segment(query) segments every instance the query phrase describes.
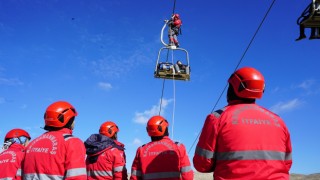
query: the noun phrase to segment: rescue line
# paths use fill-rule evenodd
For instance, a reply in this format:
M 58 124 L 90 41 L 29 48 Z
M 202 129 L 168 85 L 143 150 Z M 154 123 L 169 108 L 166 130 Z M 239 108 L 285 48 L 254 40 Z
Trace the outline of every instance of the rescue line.
M 159 116 L 160 114 L 161 116 L 163 93 L 164 93 L 165 81 L 167 79 L 173 79 L 173 103 L 172 124 L 171 126 L 172 130 L 171 137 L 173 138 L 174 121 L 175 111 L 175 80 L 179 80 L 190 81 L 190 74 L 191 70 L 190 67 L 189 54 L 187 50 L 183 48 L 181 48 L 178 40 L 177 36 L 181 34 L 182 21 L 179 14 L 175 13 L 176 0 L 174 0 L 172 15 L 169 20 L 164 20 L 164 24 L 161 30 L 160 36 L 160 40 L 163 46 L 158 52 L 158 54 L 154 72 L 154 77 L 157 78 L 163 79 L 162 92 L 160 100 Z M 168 43 L 165 42 L 163 36 L 164 36 L 164 32 L 167 27 L 168 31 L 168 36 L 169 40 Z M 183 54 L 182 57 L 177 58 L 174 54 L 179 54 L 179 53 Z M 161 57 L 166 51 L 166 58 Z M 170 52 L 172 58 L 170 63 L 169 58 Z M 163 59 L 167 59 L 164 62 Z

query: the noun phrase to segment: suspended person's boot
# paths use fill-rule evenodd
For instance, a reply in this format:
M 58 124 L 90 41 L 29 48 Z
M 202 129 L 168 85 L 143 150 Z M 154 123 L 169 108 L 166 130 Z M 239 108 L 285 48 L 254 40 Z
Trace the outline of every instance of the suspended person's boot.
M 304 35 L 301 35 L 295 40 L 298 41 L 306 38 L 306 35 L 302 34 Z M 310 36 L 310 38 L 311 38 L 311 37 Z
M 300 27 L 300 36 L 295 40 L 298 41 L 306 38 L 306 37 L 304 29 L 304 26 L 302 25 L 300 25 L 299 29 Z
M 178 41 L 175 39 L 173 39 L 174 41 L 175 46 L 178 47 L 180 46 Z

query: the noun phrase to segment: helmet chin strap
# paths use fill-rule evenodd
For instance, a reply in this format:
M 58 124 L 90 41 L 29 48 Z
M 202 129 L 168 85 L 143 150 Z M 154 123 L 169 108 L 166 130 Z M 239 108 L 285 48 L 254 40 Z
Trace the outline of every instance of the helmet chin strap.
M 20 144 L 23 145 L 25 145 L 28 139 L 29 138 L 27 138 L 23 136 L 16 138 L 18 139 Z

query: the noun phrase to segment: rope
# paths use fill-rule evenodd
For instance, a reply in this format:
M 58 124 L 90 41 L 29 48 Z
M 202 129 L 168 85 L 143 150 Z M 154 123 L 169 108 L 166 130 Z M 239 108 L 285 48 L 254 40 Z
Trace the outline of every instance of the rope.
M 175 83 L 174 74 L 172 75 L 173 83 L 173 111 L 172 115 L 171 132 L 171 137 L 173 140 L 174 134 L 174 128 L 175 112 Z M 161 115 L 162 106 L 164 91 L 165 83 L 165 79 L 163 79 L 162 89 L 161 94 L 160 102 L 159 115 Z M 172 64 L 175 65 L 173 64 L 174 60 L 173 49 L 171 55 L 172 60 Z M 168 57 L 169 52 L 169 48 L 167 54 L 167 58 L 166 62 L 168 62 L 169 56 Z M 173 66 L 173 72 L 175 71 Z
M 273 0 L 273 1 L 270 6 L 263 18 L 257 29 L 254 34 L 249 43 L 243 54 L 235 68 L 233 72 L 235 72 L 238 68 L 243 60 L 247 52 L 251 46 L 251 45 L 260 29 L 266 18 L 274 4 L 276 0 Z M 227 83 L 224 88 L 218 99 L 213 108 L 211 112 L 212 113 L 216 107 L 221 98 L 225 91 L 228 85 L 228 83 Z
M 233 72 L 235 72 L 238 68 L 246 54 L 250 47 L 252 43 L 260 29 L 269 13 L 273 6 L 276 0 L 273 0 L 270 6 L 264 16 L 258 27 L 250 41 L 241 58 L 240 59 Z M 215 109 L 217 105 L 225 91 L 228 86 L 228 82 L 223 89 L 223 90 L 215 104 L 211 112 L 212 114 Z M 196 141 L 199 137 L 201 133 L 201 131 L 200 131 L 197 136 L 190 149 L 189 148 L 188 154 L 189 154 L 192 148 Z
M 161 115 L 162 103 L 162 102 L 164 91 L 165 79 L 163 79 L 162 90 L 160 101 L 160 103 L 159 108 L 160 106 L 159 111 L 159 117 Z
M 176 0 L 174 0 L 173 10 L 172 14 L 175 14 L 175 10 Z
M 175 83 L 174 74 L 173 76 L 173 108 L 172 119 L 172 123 L 171 127 L 172 129 L 171 138 L 174 139 L 173 136 L 174 138 L 174 127 L 175 111 Z M 172 64 L 174 65 L 173 60 L 174 62 L 173 56 L 174 58 L 173 53 L 173 49 L 172 52 Z M 173 72 L 175 72 L 174 66 L 173 67 Z
M 162 91 L 160 100 L 159 115 L 161 115 L 162 105 L 162 101 L 164 92 L 165 80 L 164 78 L 163 80 Z M 169 50 L 168 48 L 167 55 L 166 62 L 168 62 L 169 54 Z

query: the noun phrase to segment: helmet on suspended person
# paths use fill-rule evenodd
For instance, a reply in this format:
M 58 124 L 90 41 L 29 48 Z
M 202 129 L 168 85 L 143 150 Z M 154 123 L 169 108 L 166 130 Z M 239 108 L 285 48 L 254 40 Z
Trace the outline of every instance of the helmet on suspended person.
M 265 83 L 263 75 L 257 70 L 251 67 L 243 67 L 234 72 L 230 77 L 228 81 L 229 83 L 232 87 L 237 97 L 244 98 L 253 99 L 260 98 L 262 97 L 265 87 Z
M 106 122 L 105 122 L 100 126 L 99 133 L 108 137 L 111 138 L 118 132 L 119 132 L 119 128 L 118 127 L 114 122 L 108 121 Z
M 48 127 L 58 128 L 62 128 L 65 127 L 68 123 L 72 123 L 77 113 L 74 107 L 69 103 L 65 101 L 57 101 L 48 106 L 44 115 L 45 124 L 45 128 L 47 131 Z
M 169 125 L 168 121 L 163 117 L 161 116 L 154 116 L 150 118 L 147 124 L 146 130 L 147 130 L 149 136 L 154 137 L 160 136 L 164 136 L 166 130 Z
M 174 14 L 173 17 L 175 19 L 180 19 L 180 15 L 178 14 Z
M 16 128 L 17 129 L 13 129 L 8 132 L 5 137 L 4 142 L 10 139 L 24 137 L 28 139 L 29 141 L 31 138 L 28 132 L 22 129 Z

